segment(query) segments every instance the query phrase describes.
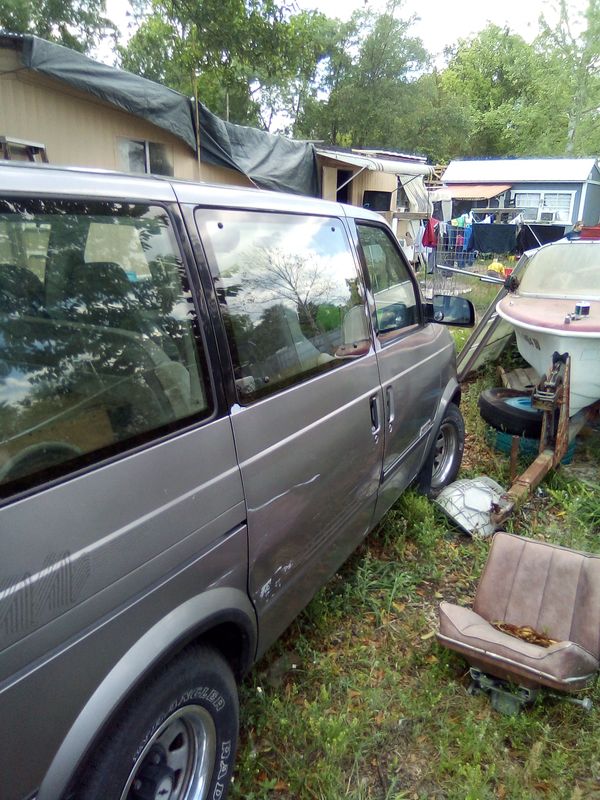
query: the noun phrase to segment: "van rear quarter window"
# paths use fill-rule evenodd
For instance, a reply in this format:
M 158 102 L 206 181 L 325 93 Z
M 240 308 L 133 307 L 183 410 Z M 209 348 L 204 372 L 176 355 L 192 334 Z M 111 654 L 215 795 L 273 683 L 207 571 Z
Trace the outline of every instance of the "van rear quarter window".
M 166 432 L 191 417 L 200 418 L 210 412 L 209 394 L 193 328 L 194 308 L 175 237 L 164 208 L 117 202 L 29 201 L 0 201 L 0 495 L 4 496 L 145 440 L 154 432 Z
M 369 351 L 370 331 L 356 265 L 343 224 L 339 219 L 285 214 L 201 209 L 196 211 L 196 217 L 209 258 L 231 351 L 238 394 L 241 402 L 248 402 L 343 364 L 348 357 L 359 357 Z

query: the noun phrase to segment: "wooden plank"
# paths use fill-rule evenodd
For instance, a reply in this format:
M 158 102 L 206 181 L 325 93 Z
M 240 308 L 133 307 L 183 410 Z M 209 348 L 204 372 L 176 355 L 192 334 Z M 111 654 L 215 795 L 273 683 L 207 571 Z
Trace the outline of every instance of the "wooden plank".
M 539 382 L 540 378 L 536 371 L 532 367 L 518 368 L 508 372 L 499 365 L 498 370 L 501 382 L 504 387 L 520 391 L 528 391 Z

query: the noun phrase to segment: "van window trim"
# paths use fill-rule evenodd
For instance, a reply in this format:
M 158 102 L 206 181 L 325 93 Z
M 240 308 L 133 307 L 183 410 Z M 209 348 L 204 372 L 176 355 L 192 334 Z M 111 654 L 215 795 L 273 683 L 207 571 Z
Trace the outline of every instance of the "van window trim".
M 383 350 L 384 349 L 420 330 L 425 326 L 422 298 L 416 277 L 394 235 L 390 228 L 384 223 L 357 217 L 351 217 L 356 229 L 355 243 L 363 274 L 363 280 L 368 290 L 369 302 L 374 307 L 369 309 L 371 318 L 376 311 L 370 276 L 363 247 L 359 235 L 359 227 L 369 227 L 382 229 L 388 237 L 407 270 L 408 276 L 414 291 L 416 303 L 415 307 L 418 315 L 418 322 L 393 331 L 386 332 L 382 334 L 378 332 L 373 324 L 371 324 L 373 336 Z
M 230 408 L 238 407 L 248 408 L 288 391 L 310 380 L 314 380 L 364 359 L 376 352 L 375 333 L 372 323 L 368 297 L 371 289 L 366 284 L 361 264 L 357 262 L 352 231 L 348 223 L 348 219 L 343 213 L 338 216 L 310 211 L 293 211 L 220 204 L 194 203 L 186 203 L 185 207 L 190 214 L 194 225 L 194 235 L 202 254 L 216 307 L 217 321 L 224 344 L 224 355 L 230 375 Z M 279 386 L 275 389 L 251 398 L 244 397 L 239 393 L 235 381 L 234 363 L 222 311 L 222 305 L 219 301 L 214 283 L 215 272 L 219 275 L 219 268 L 212 256 L 212 250 L 207 247 L 196 219 L 196 211 L 219 211 L 239 213 L 251 213 L 265 215 L 305 218 L 310 217 L 334 221 L 340 224 L 345 235 L 356 274 L 363 296 L 363 307 L 366 313 L 370 345 L 368 352 L 352 360 L 340 360 L 340 364 L 334 369 L 315 369 L 302 373 L 299 378 Z
M 210 339 L 213 343 L 212 363 L 219 366 L 220 382 L 216 387 L 219 397 L 222 397 L 224 414 L 228 414 L 237 402 L 233 366 L 230 360 L 228 344 L 220 313 L 219 304 L 211 274 L 208 256 L 198 230 L 195 218 L 196 203 L 179 203 L 178 207 L 189 244 L 191 256 L 195 269 L 194 275 L 198 282 L 198 286 L 206 309 L 205 329 L 210 331 Z
M 197 413 L 133 436 L 123 441 L 104 446 L 37 473 L 0 485 L 0 508 L 18 502 L 39 492 L 47 490 L 105 467 L 121 459 L 138 454 L 152 447 L 198 429 L 226 415 L 226 411 L 220 401 L 213 369 L 220 369 L 219 361 L 215 357 L 215 347 L 208 345 L 214 331 L 203 323 L 209 312 L 201 313 L 206 303 L 202 286 L 195 278 L 197 267 L 190 242 L 185 239 L 186 226 L 178 202 L 139 197 L 130 198 L 93 195 L 38 193 L 33 198 L 31 192 L 7 192 L 0 195 L 1 200 L 25 204 L 29 201 L 42 200 L 60 202 L 130 203 L 162 208 L 167 217 L 178 248 L 183 270 L 188 284 L 195 314 L 191 326 L 199 368 L 204 370 L 203 378 L 207 379 L 206 394 L 209 404 L 210 414 Z

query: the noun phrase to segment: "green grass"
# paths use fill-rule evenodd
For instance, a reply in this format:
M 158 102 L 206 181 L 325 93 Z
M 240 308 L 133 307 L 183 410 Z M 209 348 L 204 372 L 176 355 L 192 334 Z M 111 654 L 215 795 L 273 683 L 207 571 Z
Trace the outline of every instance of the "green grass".
M 538 800 L 580 800 L 600 797 L 600 689 L 587 691 L 597 705 L 591 713 L 549 697 L 515 718 L 495 713 L 486 698 L 468 696 L 467 665 L 459 656 L 438 646 L 434 634 L 440 600 L 470 605 L 489 547 L 489 541 L 473 540 L 457 532 L 429 501 L 413 492 L 405 493 L 377 528 L 256 667 L 241 687 L 242 729 L 237 771 L 231 795 L 238 800 L 341 800 Z M 548 478 L 534 498 L 513 516 L 507 527 L 525 535 L 599 552 L 600 496 L 598 483 L 579 480 L 576 471 L 564 469 Z M 462 475 L 487 474 L 507 486 L 507 459 L 490 450 L 483 437 L 484 426 L 477 412 L 477 395 L 494 380 L 491 371 L 463 387 L 463 408 L 468 438 Z M 600 459 L 598 437 L 590 437 L 583 446 L 582 455 L 596 475 Z

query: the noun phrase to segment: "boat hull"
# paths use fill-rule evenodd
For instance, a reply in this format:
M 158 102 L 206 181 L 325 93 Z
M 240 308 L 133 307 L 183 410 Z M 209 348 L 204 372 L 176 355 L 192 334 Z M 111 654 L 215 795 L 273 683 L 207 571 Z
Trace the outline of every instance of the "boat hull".
M 514 310 L 506 298 L 497 305 L 498 314 L 514 327 L 518 349 L 523 358 L 541 375 L 548 373 L 552 365 L 552 357 L 555 352 L 569 354 L 571 358 L 571 365 L 569 411 L 571 417 L 584 408 L 600 400 L 600 332 L 578 330 L 575 322 L 568 325 L 560 324 L 555 329 L 536 324 L 539 307 L 531 320 L 526 319 L 525 309 L 521 301 L 518 313 L 510 313 Z

